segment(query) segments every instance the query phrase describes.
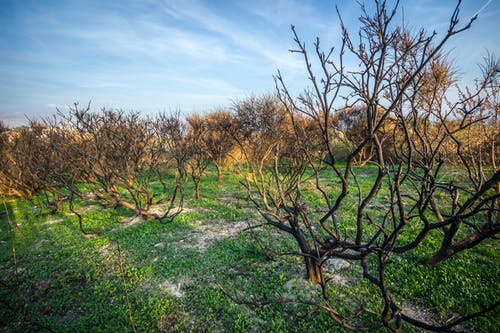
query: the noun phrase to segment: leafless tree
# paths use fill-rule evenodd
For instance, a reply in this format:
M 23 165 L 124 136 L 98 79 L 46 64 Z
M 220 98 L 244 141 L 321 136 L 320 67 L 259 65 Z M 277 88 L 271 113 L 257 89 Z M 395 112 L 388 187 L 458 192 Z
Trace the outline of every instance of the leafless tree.
M 31 126 L 8 132 L 5 129 L 2 134 L 2 157 L 0 161 L 2 165 L 0 169 L 2 176 L 2 185 L 7 188 L 8 193 L 23 199 L 31 199 L 36 191 L 42 188 L 36 173 L 38 168 L 34 167 L 38 156 L 36 152 L 40 147 L 40 141 L 39 139 L 41 128 L 35 125 Z
M 8 128 L 4 123 L 0 121 L 0 194 L 6 196 L 15 196 L 21 198 L 29 197 L 32 191 L 27 192 L 23 191 L 24 186 L 18 183 L 17 177 L 13 177 L 19 173 L 14 172 L 13 156 L 12 155 L 13 142 L 18 133 Z
M 192 179 L 195 185 L 195 197 L 198 201 L 200 198 L 200 186 L 201 180 L 210 162 L 210 156 L 208 152 L 206 141 L 208 130 L 207 124 L 204 118 L 199 115 L 192 115 L 187 118 L 188 127 L 187 140 L 187 150 L 185 153 L 188 157 L 187 163 L 189 167 Z
M 323 304 L 314 304 L 327 312 L 335 322 L 348 329 L 365 330 L 383 326 L 394 332 L 401 331 L 403 322 L 432 331 L 452 332 L 457 325 L 469 319 L 480 316 L 498 306 L 498 300 L 480 312 L 446 322 L 440 326 L 427 323 L 405 313 L 389 291 L 386 268 L 392 257 L 414 250 L 435 230 L 440 230 L 441 247 L 426 263 L 433 267 L 488 238 L 495 238 L 500 229 L 498 210 L 500 172 L 495 169 L 482 172 L 480 179 L 472 169 L 475 162 L 465 156 L 466 143 L 461 135 L 474 125 L 496 120 L 497 104 L 494 117 L 480 111 L 487 108 L 498 88 L 498 64 L 491 60 L 485 68 L 485 75 L 476 88 L 462 91 L 457 102 L 448 101 L 446 91 L 451 86 L 453 76 L 441 52 L 443 45 L 453 36 L 469 28 L 476 17 L 459 26 L 459 3 L 452 14 L 447 32 L 441 40 L 437 40 L 436 33 L 428 34 L 423 30 L 412 32 L 394 22 L 399 2 L 391 8 L 385 1 L 376 1 L 373 14 L 362 5 L 361 27 L 355 41 L 341 20 L 342 42 L 338 49 L 322 50 L 318 38 L 314 44 L 313 57 L 292 26 L 296 49 L 291 51 L 303 57 L 310 85 L 298 98 L 292 97 L 280 72 L 275 78 L 279 96 L 291 119 L 301 114 L 311 119 L 321 135 L 325 158 L 321 160 L 304 150 L 304 166 L 287 169 L 297 171 L 291 177 L 290 172 L 283 172 L 280 146 L 274 146 L 274 184 L 266 192 L 249 190 L 250 197 L 267 223 L 281 230 L 295 239 L 310 281 L 321 285 Z M 329 282 L 324 276 L 322 266 L 329 258 L 340 258 L 358 262 L 362 269 L 362 276 L 377 287 L 383 306 L 379 312 L 368 304 L 348 315 L 336 309 L 327 288 Z M 335 155 L 331 131 L 336 114 L 350 107 L 359 107 L 358 121 L 364 135 L 353 141 L 345 163 L 340 163 Z M 363 185 L 354 166 L 361 152 L 369 147 L 373 156 L 370 161 L 377 171 L 368 188 Z M 303 196 L 306 165 L 314 171 L 316 180 L 313 191 L 321 197 L 324 206 L 319 215 L 309 208 L 308 196 Z M 444 176 L 449 158 L 444 158 L 451 144 L 469 176 L 451 180 Z M 383 144 L 392 131 L 395 146 L 389 159 Z M 318 165 L 327 164 L 333 179 L 322 181 Z M 359 318 L 366 316 L 378 317 L 378 323 L 367 326 L 359 326 Z M 380 199 L 388 192 L 389 197 L 382 210 L 371 208 Z M 348 69 L 344 64 L 348 56 L 357 60 L 358 68 Z M 354 203 L 356 208 L 355 217 L 346 217 L 342 212 Z M 406 232 L 415 236 L 409 241 L 400 235 Z M 265 200 L 269 192 L 276 193 L 270 203 Z
M 176 191 L 182 194 L 184 185 L 187 180 L 187 162 L 189 158 L 187 136 L 187 127 L 185 122 L 180 117 L 180 112 L 178 111 L 170 115 L 163 113 L 159 115 L 155 123 L 156 131 L 162 146 L 165 150 L 166 153 L 167 163 L 175 168 L 176 172 Z M 162 181 L 164 188 L 166 188 L 166 184 Z
M 30 121 L 29 125 L 16 130 L 7 131 L 5 128 L 1 133 L 2 157 L 0 163 L 0 179 L 6 195 L 14 195 L 22 199 L 32 200 L 36 192 L 42 192 L 45 198 L 46 206 L 51 207 L 54 212 L 62 210 L 63 195 L 58 186 L 55 175 L 64 173 L 69 166 L 67 161 L 57 159 L 53 151 L 54 141 L 58 139 L 56 133 L 49 127 L 38 121 Z
M 286 112 L 274 95 L 264 95 L 259 97 L 252 96 L 233 104 L 234 114 L 234 119 L 226 124 L 226 132 L 230 134 L 236 144 L 244 157 L 248 171 L 246 179 L 246 183 L 252 183 L 257 190 L 262 199 L 264 204 L 267 209 L 271 208 L 268 203 L 267 178 L 265 166 L 272 162 L 274 150 L 288 131 Z
M 209 153 L 210 158 L 217 170 L 218 178 L 218 184 L 222 183 L 222 170 L 224 166 L 228 161 L 235 146 L 235 143 L 227 131 L 224 130 L 224 126 L 231 122 L 231 116 L 229 112 L 221 109 L 210 113 L 205 116 L 205 120 L 207 125 L 207 131 L 204 140 L 208 155 Z
M 170 219 L 177 215 L 183 207 L 177 203 L 179 188 L 176 186 L 170 190 L 164 187 L 164 191 L 155 195 L 149 187 L 153 180 L 161 177 L 158 171 L 166 161 L 165 151 L 162 140 L 157 134 L 155 120 L 138 118 L 140 114 L 104 109 L 99 112 L 90 111 L 90 104 L 85 108 L 80 108 L 76 103 L 68 114 L 60 113 L 61 121 L 58 126 L 65 128 L 65 133 L 71 137 L 66 146 L 65 152 L 68 158 L 76 158 L 79 162 L 78 167 L 64 179 L 64 183 L 71 193 L 71 199 L 75 196 L 87 200 L 94 200 L 106 206 L 124 207 L 147 219 L 156 219 L 161 220 Z M 165 212 L 150 212 L 151 205 L 166 201 L 170 202 Z M 81 191 L 78 182 L 85 182 L 91 190 L 91 196 Z M 81 217 L 77 211 L 73 212 Z

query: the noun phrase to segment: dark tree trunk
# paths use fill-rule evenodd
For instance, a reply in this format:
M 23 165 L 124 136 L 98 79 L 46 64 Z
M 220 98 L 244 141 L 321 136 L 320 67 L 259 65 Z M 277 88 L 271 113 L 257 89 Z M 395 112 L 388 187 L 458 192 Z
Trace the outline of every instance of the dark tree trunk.
M 196 200 L 199 200 L 201 198 L 200 193 L 200 183 L 199 181 L 195 181 L 195 196 Z
M 309 256 L 305 257 L 305 262 L 307 274 L 309 281 L 313 284 L 324 283 L 323 275 L 321 266 L 319 264 L 313 257 L 307 257 Z

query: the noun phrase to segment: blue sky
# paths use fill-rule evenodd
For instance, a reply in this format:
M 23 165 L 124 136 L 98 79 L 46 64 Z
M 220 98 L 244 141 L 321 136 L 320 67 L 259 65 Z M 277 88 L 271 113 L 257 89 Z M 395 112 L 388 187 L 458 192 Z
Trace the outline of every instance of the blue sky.
M 294 46 L 289 26 L 293 23 L 307 45 L 311 46 L 317 35 L 326 48 L 338 44 L 339 28 L 334 5 L 338 6 L 348 27 L 356 27 L 359 8 L 355 1 L 269 0 L 238 1 L 166 0 L 108 1 L 56 0 L 0 0 L 0 118 L 11 127 L 26 123 L 28 118 L 46 117 L 74 102 L 85 104 L 91 100 L 94 109 L 105 107 L 153 113 L 179 108 L 185 113 L 209 111 L 215 108 L 229 106 L 233 100 L 274 90 L 273 76 L 279 68 L 292 87 L 297 89 L 307 84 L 300 57 L 287 51 Z M 462 79 L 469 82 L 477 71 L 477 63 L 489 51 L 499 55 L 500 0 L 464 0 L 460 17 L 465 22 L 486 4 L 473 28 L 451 40 L 446 49 L 453 50 L 451 58 L 462 73 Z M 413 27 L 422 27 L 442 33 L 456 2 L 449 0 L 402 1 L 406 21 Z

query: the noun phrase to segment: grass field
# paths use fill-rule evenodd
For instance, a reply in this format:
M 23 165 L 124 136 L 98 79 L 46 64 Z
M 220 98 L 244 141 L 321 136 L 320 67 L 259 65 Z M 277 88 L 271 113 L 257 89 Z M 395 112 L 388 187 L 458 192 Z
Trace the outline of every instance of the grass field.
M 52 215 L 38 203 L 6 199 L 0 202 L 0 331 L 113 332 L 132 331 L 129 314 L 137 331 L 280 332 L 342 332 L 324 313 L 315 308 L 293 303 L 253 307 L 235 304 L 219 288 L 218 283 L 229 293 L 242 299 L 287 297 L 319 300 L 317 290 L 304 279 L 300 258 L 283 253 L 296 251 L 294 241 L 274 229 L 262 227 L 244 231 L 248 226 L 263 223 L 240 186 L 236 173 L 225 173 L 223 185 L 217 186 L 215 170 L 210 169 L 201 186 L 202 200 L 194 201 L 192 183 L 187 184 L 185 211 L 171 223 L 161 224 L 156 221 L 142 221 L 125 210 L 80 204 L 78 210 L 83 213 L 86 228 L 100 231 L 99 236 L 86 236 L 79 232 L 77 218 L 69 213 Z M 487 241 L 472 250 L 459 254 L 439 267 L 431 269 L 421 265 L 438 245 L 436 237 L 431 237 L 410 255 L 394 258 L 394 263 L 387 268 L 387 276 L 391 281 L 390 288 L 407 311 L 426 320 L 442 320 L 476 311 L 500 298 L 500 255 L 497 242 Z M 360 305 L 378 302 L 374 287 L 360 278 L 360 269 L 355 263 L 335 273 L 330 292 L 338 310 L 347 311 Z M 500 332 L 500 313 L 498 309 L 486 318 L 481 318 L 461 328 L 468 331 Z M 366 167 L 357 170 L 367 182 L 372 178 L 373 169 Z M 406 331 L 417 331 L 407 326 Z

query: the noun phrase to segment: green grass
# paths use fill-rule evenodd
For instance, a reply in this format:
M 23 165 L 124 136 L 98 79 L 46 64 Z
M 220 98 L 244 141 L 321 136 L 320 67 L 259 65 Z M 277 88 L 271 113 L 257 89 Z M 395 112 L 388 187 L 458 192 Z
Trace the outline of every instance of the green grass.
M 242 299 L 292 297 L 319 299 L 317 290 L 303 279 L 300 258 L 281 254 L 297 250 L 293 240 L 268 227 L 200 240 L 215 228 L 229 228 L 245 221 L 262 222 L 240 185 L 235 173 L 225 173 L 223 185 L 217 185 L 215 171 L 211 169 L 201 185 L 202 200 L 193 200 L 193 186 L 189 182 L 186 187 L 186 211 L 168 225 L 149 220 L 124 229 L 120 222 L 132 216 L 126 209 L 91 207 L 84 214 L 85 228 L 101 232 L 98 236 L 85 236 L 79 231 L 77 219 L 68 212 L 52 216 L 36 203 L 6 200 L 11 225 L 2 206 L 0 213 L 0 331 L 10 332 L 43 330 L 47 328 L 57 332 L 131 332 L 123 281 L 119 270 L 122 265 L 134 323 L 138 331 L 319 332 L 343 332 L 323 311 L 300 304 L 275 304 L 257 308 L 233 303 L 219 288 L 217 283 L 230 293 Z M 432 270 L 421 265 L 438 245 L 436 237 L 431 237 L 411 254 L 393 258 L 387 269 L 390 291 L 394 293 L 396 301 L 410 300 L 415 306 L 433 310 L 436 315 L 447 318 L 456 313 L 468 314 L 500 298 L 498 287 L 500 276 L 498 244 L 492 240 L 459 255 Z M 345 313 L 369 303 L 381 306 L 374 286 L 359 278 L 361 269 L 354 263 L 341 273 L 347 282 L 343 285 L 331 285 L 330 293 L 336 309 Z M 499 332 L 500 315 L 498 310 L 485 318 L 477 319 L 470 330 Z M 346 205 L 339 219 L 348 232 L 356 206 L 354 200 Z M 357 170 L 364 191 L 368 191 L 367 184 L 374 179 L 376 170 L 369 166 Z M 304 192 L 313 209 L 322 209 L 319 195 Z M 375 202 L 382 205 L 387 194 L 382 191 Z M 404 331 L 419 331 L 407 326 Z M 14 265 L 13 248 L 18 261 Z M 85 203 L 78 203 L 77 208 L 82 209 Z M 332 182 L 332 191 L 339 185 Z M 329 179 L 329 174 L 325 172 L 323 179 Z

